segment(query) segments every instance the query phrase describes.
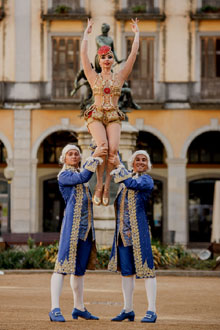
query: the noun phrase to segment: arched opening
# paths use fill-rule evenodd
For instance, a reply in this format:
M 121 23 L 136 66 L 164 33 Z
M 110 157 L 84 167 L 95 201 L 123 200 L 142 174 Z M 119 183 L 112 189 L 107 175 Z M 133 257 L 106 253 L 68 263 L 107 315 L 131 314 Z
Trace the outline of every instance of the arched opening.
M 59 232 L 61 227 L 62 220 L 65 206 L 58 186 L 57 179 L 57 175 L 61 167 L 59 164 L 59 158 L 61 154 L 62 149 L 69 143 L 77 145 L 78 143 L 76 133 L 71 131 L 58 131 L 50 135 L 43 140 L 39 148 L 37 156 L 38 158 L 38 168 L 37 173 L 39 185 L 39 192 L 40 200 L 39 198 L 40 210 L 40 227 L 43 232 Z
M 190 144 L 187 155 L 188 161 L 187 170 L 190 174 L 193 168 L 193 176 L 196 172 L 197 178 L 189 182 L 188 191 L 189 193 L 188 200 L 189 242 L 210 242 L 211 236 L 212 215 L 213 209 L 213 203 L 214 187 L 216 179 L 216 168 L 220 168 L 220 144 L 217 142 L 220 141 L 220 131 L 209 131 L 197 136 Z M 207 169 L 208 173 L 205 173 Z
M 0 178 L 0 237 L 3 233 L 7 232 L 8 216 L 8 185 L 7 180 L 6 180 L 1 177 Z
M 40 146 L 38 150 L 37 159 L 38 157 L 38 164 L 47 165 L 53 165 L 51 164 L 58 165 L 59 163 L 59 157 L 64 146 L 69 143 L 72 143 L 77 145 L 77 137 L 75 132 L 65 131 L 59 131 L 50 135 L 46 138 L 43 141 Z
M 164 192 L 164 185 L 162 181 L 154 177 L 153 173 L 151 174 L 154 179 L 154 190 L 150 199 L 148 207 L 148 214 L 149 222 L 153 239 L 158 240 L 162 242 L 164 235 L 164 202 L 165 204 L 163 190 Z M 156 136 L 151 133 L 144 131 L 139 131 L 137 139 L 136 150 L 145 150 L 149 153 L 153 167 L 157 169 L 166 167 L 165 160 L 167 156 L 165 148 L 163 144 Z
M 65 205 L 60 193 L 57 181 L 57 177 L 52 179 L 44 180 L 43 183 L 43 194 L 44 198 L 43 217 L 43 231 L 46 232 L 59 232 L 61 227 L 62 221 Z
M 5 147 L 1 140 L 0 141 L 0 165 L 1 167 L 6 165 L 7 152 Z
M 7 181 L 4 177 L 4 169 L 6 166 L 7 152 L 5 147 L 2 141 L 0 139 L 0 237 L 3 233 L 7 232 L 8 214 L 8 185 Z
M 213 203 L 214 187 L 216 179 L 212 178 L 206 178 L 202 179 L 196 180 L 189 182 L 189 242 L 210 242 L 211 234 L 212 217 L 213 207 Z
M 210 132 L 206 132 L 200 135 L 193 140 L 189 147 L 188 152 L 187 159 L 188 157 L 188 164 L 220 164 L 220 144 L 217 142 L 220 141 L 220 131 L 212 131 Z
M 154 188 L 151 199 L 149 200 L 148 211 L 148 219 L 151 230 L 151 232 L 153 239 L 158 240 L 162 242 L 163 240 L 163 188 L 163 181 L 154 179 Z
M 165 164 L 166 155 L 166 151 L 163 144 L 162 143 L 156 136 L 148 132 L 144 131 L 139 131 L 138 138 L 137 136 L 136 150 L 141 150 L 139 149 L 145 150 L 149 153 L 151 160 L 152 164 L 155 165 L 161 164 Z

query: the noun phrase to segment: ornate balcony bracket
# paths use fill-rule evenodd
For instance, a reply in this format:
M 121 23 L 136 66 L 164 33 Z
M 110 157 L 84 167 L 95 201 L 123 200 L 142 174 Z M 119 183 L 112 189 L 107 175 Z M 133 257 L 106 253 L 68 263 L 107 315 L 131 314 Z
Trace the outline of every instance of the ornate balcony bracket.
M 149 20 L 164 21 L 166 17 L 164 13 L 162 14 L 150 12 L 148 13 L 135 13 L 128 11 L 118 11 L 115 13 L 115 17 L 117 20 L 124 21 L 129 20 L 133 17 L 137 18 L 136 17 L 140 20 Z

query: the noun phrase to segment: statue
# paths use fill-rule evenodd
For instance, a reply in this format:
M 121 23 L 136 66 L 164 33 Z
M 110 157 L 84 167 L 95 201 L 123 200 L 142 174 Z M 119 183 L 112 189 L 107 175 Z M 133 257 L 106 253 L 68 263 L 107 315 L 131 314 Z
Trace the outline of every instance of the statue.
M 93 97 L 92 89 L 91 89 L 90 85 L 87 80 L 83 69 L 81 69 L 77 74 L 77 75 L 74 81 L 73 87 L 74 87 L 72 91 L 71 92 L 71 96 L 74 96 L 80 88 L 84 86 L 86 87 L 86 91 L 85 96 L 83 96 L 80 104 L 81 114 L 82 117 L 83 115 L 85 110 L 89 108 L 93 103 L 94 102 Z M 79 82 L 83 79 L 85 81 L 82 83 Z M 91 66 L 94 67 L 92 64 L 91 62 Z
M 117 64 L 119 64 L 123 62 L 125 60 L 118 60 L 117 56 L 114 49 L 114 44 L 113 39 L 109 36 L 108 35 L 109 29 L 110 31 L 110 27 L 107 23 L 103 23 L 101 28 L 102 32 L 102 34 L 96 37 L 96 40 L 97 50 L 101 47 L 105 45 L 110 46 L 114 56 L 114 58 Z M 97 73 L 101 72 L 101 69 L 99 64 L 98 55 L 96 55 L 95 60 L 95 69 Z

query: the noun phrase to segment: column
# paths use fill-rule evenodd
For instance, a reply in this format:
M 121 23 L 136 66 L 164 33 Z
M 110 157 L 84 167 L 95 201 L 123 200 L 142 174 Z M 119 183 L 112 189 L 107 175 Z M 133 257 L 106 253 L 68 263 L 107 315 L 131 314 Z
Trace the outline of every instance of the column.
M 168 236 L 167 241 L 172 241 L 171 237 L 169 237 L 170 232 L 173 231 L 175 232 L 175 242 L 177 243 L 186 244 L 188 240 L 188 235 L 187 228 L 188 230 L 187 217 L 186 180 L 186 167 L 187 159 L 175 158 L 167 158 L 168 170 Z
M 30 201 L 31 195 L 30 182 L 31 178 L 30 157 L 30 128 L 31 110 L 14 109 L 14 166 L 15 170 L 12 187 L 12 232 L 16 233 L 23 232 L 30 232 L 30 220 L 31 216 L 30 209 Z
M 38 160 L 37 158 L 31 160 L 31 193 L 30 212 L 31 215 L 30 220 L 30 232 L 33 233 L 42 231 L 42 227 L 41 229 L 38 221 L 39 215 L 39 210 L 37 206 L 39 205 L 38 201 L 37 186 L 37 166 Z

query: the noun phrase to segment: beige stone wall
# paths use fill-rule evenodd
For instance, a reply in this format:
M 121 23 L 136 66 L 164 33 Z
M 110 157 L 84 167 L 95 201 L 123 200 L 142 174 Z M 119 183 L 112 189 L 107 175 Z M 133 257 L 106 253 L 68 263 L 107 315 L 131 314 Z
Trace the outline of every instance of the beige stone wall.
M 41 40 L 41 31 L 42 25 L 40 16 L 41 14 L 41 1 L 36 1 L 32 0 L 31 3 L 31 19 L 32 23 L 31 28 L 31 81 L 38 81 L 43 80 L 42 74 L 43 58 Z
M 174 157 L 180 157 L 182 149 L 186 140 L 193 132 L 202 127 L 210 124 L 211 119 L 218 119 L 220 123 L 220 112 L 217 110 L 211 110 L 207 111 L 199 110 L 176 110 L 146 110 L 134 111 L 128 115 L 130 123 L 134 126 L 137 118 L 144 118 L 144 124 L 153 127 L 160 131 L 169 141 L 173 149 Z
M 15 50 L 15 32 L 14 9 L 14 0 L 8 0 L 5 5 L 5 9 L 6 15 L 4 19 L 0 22 L 0 80 L 9 81 L 14 81 L 15 79 L 15 55 L 16 57 Z
M 188 7 L 189 2 L 187 1 L 166 0 L 166 37 L 165 41 L 166 53 L 166 59 L 165 78 L 166 82 L 188 82 L 188 46 L 188 23 L 189 19 L 188 15 L 189 5 Z
M 46 131 L 52 127 L 57 126 L 62 124 L 62 118 L 67 118 L 69 121 L 69 125 L 78 128 L 84 125 L 84 121 L 80 116 L 80 111 L 78 110 L 32 110 L 31 125 L 31 136 L 32 146 L 33 146 L 37 139 Z
M 9 141 L 12 147 L 13 147 L 14 141 L 14 115 L 13 110 L 7 109 L 8 110 L 0 109 L 0 131 Z

